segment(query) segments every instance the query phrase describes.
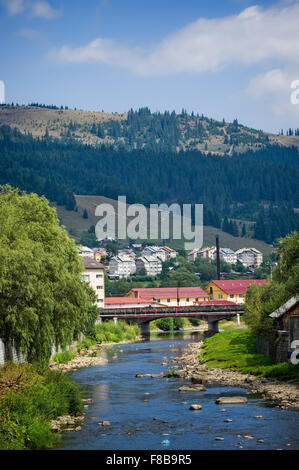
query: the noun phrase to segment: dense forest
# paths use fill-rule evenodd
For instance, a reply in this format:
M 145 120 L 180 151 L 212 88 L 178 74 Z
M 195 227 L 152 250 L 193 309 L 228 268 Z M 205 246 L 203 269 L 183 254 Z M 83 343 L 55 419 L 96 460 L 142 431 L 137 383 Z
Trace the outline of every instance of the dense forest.
M 75 208 L 75 200 L 73 194 L 101 195 L 115 199 L 122 194 L 127 196 L 127 201 L 146 204 L 166 202 L 191 203 L 203 203 L 205 208 L 205 223 L 216 226 L 225 225 L 227 231 L 235 231 L 233 224 L 224 218 L 236 218 L 257 221 L 255 232 L 256 238 L 272 242 L 293 229 L 299 229 L 299 215 L 293 212 L 293 208 L 299 208 L 299 153 L 297 149 L 278 146 L 267 147 L 258 151 L 222 157 L 202 153 L 198 151 L 178 152 L 153 152 L 141 150 L 126 151 L 116 150 L 108 146 L 87 146 L 71 141 L 67 143 L 47 137 L 38 140 L 30 135 L 24 135 L 8 126 L 0 126 L 0 184 L 8 183 L 15 187 L 45 195 L 48 199 L 66 207 L 70 210 Z M 264 228 L 270 224 L 273 229 Z

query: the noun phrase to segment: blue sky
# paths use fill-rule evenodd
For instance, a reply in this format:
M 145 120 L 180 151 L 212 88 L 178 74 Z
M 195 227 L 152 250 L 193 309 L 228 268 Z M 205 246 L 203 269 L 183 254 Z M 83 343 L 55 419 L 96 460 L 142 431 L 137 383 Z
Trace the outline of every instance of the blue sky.
M 290 104 L 291 82 L 299 79 L 299 0 L 262 1 L 238 0 L 111 0 L 0 0 L 0 36 L 2 45 L 0 55 L 0 78 L 6 85 L 6 101 L 22 103 L 35 102 L 63 105 L 80 109 L 113 112 L 124 112 L 131 108 L 148 106 L 154 111 L 185 109 L 219 119 L 231 120 L 236 117 L 244 124 L 276 133 L 281 127 L 299 127 L 299 105 Z

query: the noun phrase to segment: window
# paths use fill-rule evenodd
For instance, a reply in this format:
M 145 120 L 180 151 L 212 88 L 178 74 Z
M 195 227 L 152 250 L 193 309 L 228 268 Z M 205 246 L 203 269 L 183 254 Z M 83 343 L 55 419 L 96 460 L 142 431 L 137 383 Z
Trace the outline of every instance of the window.
M 230 298 L 234 298 L 234 294 L 230 294 Z
M 101 278 L 104 276 L 102 274 L 98 274 L 97 273 L 96 278 Z
M 170 301 L 170 299 L 167 299 L 168 304 Z
M 222 294 L 218 294 L 218 299 L 222 299 L 223 297 L 223 295 Z
M 210 287 L 209 292 L 211 294 L 213 294 L 213 287 Z
M 90 280 L 90 276 L 88 275 L 83 275 L 82 277 L 82 281 L 87 282 L 91 281 Z
M 103 299 L 97 299 L 98 304 L 99 303 L 103 303 Z
M 199 298 L 196 298 L 195 301 L 198 302 L 199 300 Z
M 97 286 L 97 289 L 103 289 L 103 286 Z
M 188 298 L 186 298 L 186 302 L 189 302 L 191 300 Z
M 243 294 L 239 294 L 239 298 L 243 298 Z

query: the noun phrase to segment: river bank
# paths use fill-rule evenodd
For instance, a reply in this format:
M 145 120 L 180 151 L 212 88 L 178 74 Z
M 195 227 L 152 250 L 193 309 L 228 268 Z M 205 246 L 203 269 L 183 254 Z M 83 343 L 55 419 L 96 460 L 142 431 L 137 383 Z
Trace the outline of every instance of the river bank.
M 229 370 L 221 368 L 208 367 L 202 359 L 202 355 L 204 342 L 202 341 L 197 343 L 192 343 L 187 346 L 185 351 L 181 356 L 171 359 L 171 362 L 183 364 L 183 367 L 175 366 L 176 372 L 187 378 L 192 379 L 192 377 L 202 377 L 203 382 L 210 385 L 219 384 L 223 386 L 241 387 L 249 389 L 252 394 L 256 394 L 272 401 L 275 406 L 284 409 L 288 409 L 299 410 L 299 386 L 293 380 L 284 382 L 254 376 L 250 374 L 246 374 L 233 370 Z

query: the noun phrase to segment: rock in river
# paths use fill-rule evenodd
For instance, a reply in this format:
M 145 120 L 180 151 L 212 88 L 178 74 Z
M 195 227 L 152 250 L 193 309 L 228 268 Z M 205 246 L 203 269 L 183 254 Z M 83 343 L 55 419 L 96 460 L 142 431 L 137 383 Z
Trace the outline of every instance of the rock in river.
M 179 391 L 182 392 L 189 392 L 206 391 L 206 388 L 201 384 L 193 384 L 191 385 L 185 385 L 179 388 Z
M 244 404 L 248 401 L 246 397 L 235 396 L 233 397 L 220 397 L 216 400 L 216 404 Z
M 201 410 L 202 408 L 202 406 L 198 404 L 193 404 L 188 408 L 191 410 Z

